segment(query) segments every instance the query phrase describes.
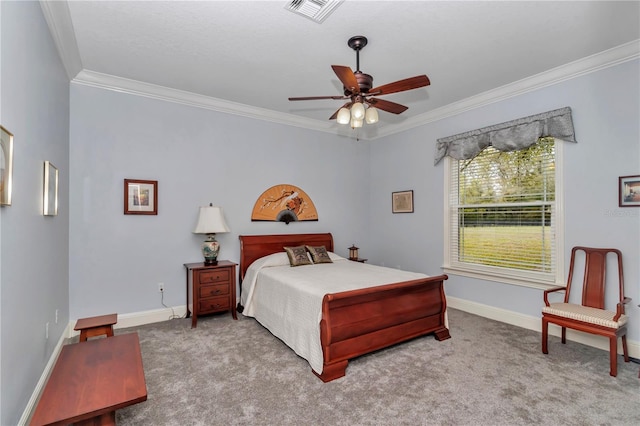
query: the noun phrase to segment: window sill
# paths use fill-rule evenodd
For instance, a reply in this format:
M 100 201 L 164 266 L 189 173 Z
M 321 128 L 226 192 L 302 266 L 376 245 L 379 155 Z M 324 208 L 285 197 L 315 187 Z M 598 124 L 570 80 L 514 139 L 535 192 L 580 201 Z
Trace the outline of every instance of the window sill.
M 521 275 L 514 271 L 514 274 L 509 274 L 502 271 L 494 273 L 493 271 L 479 270 L 475 268 L 460 266 L 443 266 L 443 272 L 447 274 L 461 276 L 495 282 L 543 290 L 546 290 L 555 287 L 564 287 L 567 285 L 562 282 L 550 281 L 545 277 L 525 276 L 526 273 Z

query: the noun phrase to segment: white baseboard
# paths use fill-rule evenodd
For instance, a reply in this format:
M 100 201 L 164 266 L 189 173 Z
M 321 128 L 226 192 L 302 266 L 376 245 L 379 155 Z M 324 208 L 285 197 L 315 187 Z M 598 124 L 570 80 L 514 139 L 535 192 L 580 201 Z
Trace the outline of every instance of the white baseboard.
M 449 307 L 491 319 L 524 328 L 540 332 L 542 328 L 541 323 L 541 317 L 530 316 L 507 310 L 486 305 L 454 297 L 447 296 L 447 303 Z M 609 341 L 604 337 L 567 329 L 567 340 L 573 341 L 607 351 L 609 351 Z M 640 342 L 634 341 L 627 339 L 627 344 L 630 357 L 640 359 Z M 551 324 L 549 325 L 549 334 L 555 336 L 561 336 L 561 327 Z M 618 344 L 618 353 L 622 354 L 622 348 L 620 338 Z
M 177 318 L 184 318 L 186 314 L 186 305 L 182 305 L 182 306 L 170 307 L 159 309 L 138 312 L 126 314 L 118 314 L 117 322 L 114 326 L 114 329 L 128 328 L 148 324 L 165 321 Z M 70 338 L 79 334 L 80 333 L 72 329 L 75 327 L 75 319 L 67 326 L 65 337 Z

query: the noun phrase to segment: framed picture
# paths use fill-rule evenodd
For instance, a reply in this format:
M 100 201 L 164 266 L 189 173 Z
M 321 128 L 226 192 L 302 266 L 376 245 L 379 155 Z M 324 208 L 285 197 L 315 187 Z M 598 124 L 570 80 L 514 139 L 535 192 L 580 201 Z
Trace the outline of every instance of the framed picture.
M 43 214 L 46 216 L 54 216 L 58 214 L 58 169 L 48 161 L 44 161 L 44 173 L 43 196 Z
M 413 193 L 412 189 L 407 191 L 392 192 L 392 213 L 413 213 Z
M 6 129 L 2 126 L 0 126 L 1 149 L 0 152 L 0 205 L 11 205 L 12 195 L 12 177 L 13 155 L 13 135 Z
M 158 203 L 158 185 L 157 181 L 147 180 L 124 179 L 124 214 L 149 215 L 157 215 Z
M 634 176 L 623 176 L 619 177 L 619 207 L 640 207 L 640 175 L 636 175 Z

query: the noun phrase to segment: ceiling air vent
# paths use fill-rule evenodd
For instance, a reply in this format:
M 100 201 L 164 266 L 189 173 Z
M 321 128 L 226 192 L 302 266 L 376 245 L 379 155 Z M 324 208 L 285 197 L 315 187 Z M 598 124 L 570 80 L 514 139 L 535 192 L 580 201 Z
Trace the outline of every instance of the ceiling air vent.
M 291 0 L 285 5 L 285 9 L 289 10 L 295 13 L 306 17 L 318 23 L 322 22 L 343 0 Z

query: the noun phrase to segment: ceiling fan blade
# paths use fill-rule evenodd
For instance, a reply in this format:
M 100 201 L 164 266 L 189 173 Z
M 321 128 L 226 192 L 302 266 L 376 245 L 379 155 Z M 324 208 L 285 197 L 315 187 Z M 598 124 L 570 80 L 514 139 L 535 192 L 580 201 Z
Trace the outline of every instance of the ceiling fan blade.
M 408 109 L 406 106 L 393 102 L 381 99 L 372 98 L 365 101 L 372 106 L 381 110 L 396 114 L 400 114 Z
M 373 95 L 373 96 L 390 94 L 414 89 L 430 85 L 430 79 L 425 75 L 421 75 L 419 76 L 413 77 L 376 87 L 369 90 L 368 95 Z
M 360 93 L 360 88 L 358 82 L 354 73 L 351 68 L 346 66 L 332 65 L 332 68 L 342 83 L 344 87 L 354 94 Z
M 289 97 L 288 100 L 291 101 L 295 101 L 314 100 L 331 99 L 335 100 L 348 99 L 348 97 L 344 96 L 336 95 L 334 96 L 322 96 L 300 97 Z
M 336 119 L 339 111 L 343 108 L 347 108 L 351 106 L 354 103 L 352 102 L 347 102 L 341 107 L 337 110 L 335 112 L 329 119 L 330 120 Z

